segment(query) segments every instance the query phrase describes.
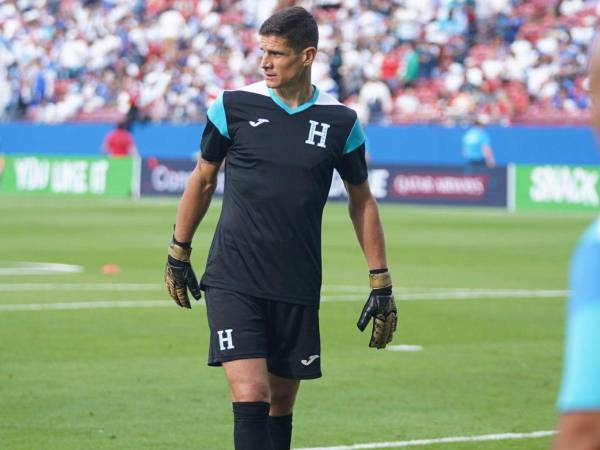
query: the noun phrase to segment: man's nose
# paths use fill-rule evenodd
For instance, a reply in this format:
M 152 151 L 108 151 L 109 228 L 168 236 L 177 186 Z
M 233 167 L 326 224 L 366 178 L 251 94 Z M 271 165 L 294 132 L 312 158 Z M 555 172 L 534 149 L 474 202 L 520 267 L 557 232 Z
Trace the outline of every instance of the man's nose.
M 261 60 L 261 66 L 263 69 L 267 69 L 272 67 L 272 62 L 268 56 L 264 54 Z

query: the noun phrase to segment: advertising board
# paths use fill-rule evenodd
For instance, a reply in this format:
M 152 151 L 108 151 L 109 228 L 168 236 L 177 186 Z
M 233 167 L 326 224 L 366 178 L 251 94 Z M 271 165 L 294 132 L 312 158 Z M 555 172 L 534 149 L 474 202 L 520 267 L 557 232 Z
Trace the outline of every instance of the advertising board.
M 473 205 L 507 207 L 507 177 L 505 168 L 481 169 L 475 172 L 460 167 L 420 166 L 411 167 L 394 165 L 374 165 L 369 167 L 369 181 L 371 190 L 375 198 L 381 201 L 430 204 L 455 205 Z M 142 161 L 141 182 L 141 195 L 170 195 L 179 196 L 183 193 L 189 177 L 195 166 L 195 161 L 189 160 L 154 158 L 146 158 Z M 347 196 L 343 181 L 335 171 L 328 198 L 335 200 L 345 200 Z M 225 175 L 222 170 L 219 175 L 215 195 L 220 196 L 223 192 Z
M 74 157 L 25 155 L 27 156 L 6 156 L 0 157 L 0 192 L 11 193 L 22 193 L 52 195 L 104 196 L 131 196 L 136 189 L 133 185 L 134 177 L 134 161 L 130 158 Z
M 600 210 L 600 167 L 596 166 L 537 165 L 516 165 L 514 169 L 514 197 L 512 201 L 515 210 L 537 210 L 594 211 Z

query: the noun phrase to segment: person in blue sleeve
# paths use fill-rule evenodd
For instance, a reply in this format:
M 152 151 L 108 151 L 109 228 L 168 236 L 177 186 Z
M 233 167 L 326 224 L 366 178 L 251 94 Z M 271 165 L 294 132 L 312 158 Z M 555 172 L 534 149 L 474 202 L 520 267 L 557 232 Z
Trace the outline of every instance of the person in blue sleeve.
M 488 119 L 484 116 L 478 116 L 474 121 L 472 126 L 464 134 L 462 139 L 463 155 L 468 165 L 468 169 L 474 171 L 480 168 L 493 168 L 496 164 L 491 145 L 491 140 L 488 133 L 486 132 L 485 127 Z
M 558 432 L 554 445 L 554 450 L 600 450 L 600 218 L 597 218 L 588 228 L 581 238 L 573 254 L 570 271 L 570 297 L 567 308 L 566 331 L 566 341 L 562 382 L 557 405 L 560 413 Z M 592 104 L 592 123 L 600 134 L 600 50 L 596 44 L 591 55 L 589 71 L 589 85 Z

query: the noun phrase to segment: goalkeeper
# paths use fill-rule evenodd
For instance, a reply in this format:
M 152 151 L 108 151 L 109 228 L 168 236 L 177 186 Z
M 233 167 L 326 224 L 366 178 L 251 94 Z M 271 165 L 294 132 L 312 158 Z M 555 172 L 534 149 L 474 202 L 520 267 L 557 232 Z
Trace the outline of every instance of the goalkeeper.
M 208 121 L 202 137 L 200 161 L 192 174 L 179 206 L 165 274 L 168 291 L 179 306 L 190 309 L 188 289 L 197 300 L 205 292 L 210 337 L 208 365 L 222 367 L 232 393 L 235 450 L 289 450 L 292 432 L 292 411 L 301 380 L 321 377 L 321 359 L 318 312 L 321 283 L 321 220 L 334 169 L 340 173 L 348 191 L 350 216 L 368 264 L 371 293 L 359 317 L 358 327 L 362 331 L 373 321 L 369 346 L 382 349 L 391 341 L 396 325 L 396 309 L 392 293 L 392 280 L 387 267 L 383 232 L 376 203 L 369 188 L 365 158 L 365 137 L 355 112 L 319 90 L 311 83 L 311 67 L 317 53 L 318 31 L 314 18 L 304 8 L 294 7 L 276 12 L 260 28 L 261 67 L 265 80 L 219 96 L 208 111 Z M 190 263 L 192 237 L 209 206 L 216 184 L 217 174 L 225 157 L 225 182 L 222 209 L 202 279 L 198 285 Z

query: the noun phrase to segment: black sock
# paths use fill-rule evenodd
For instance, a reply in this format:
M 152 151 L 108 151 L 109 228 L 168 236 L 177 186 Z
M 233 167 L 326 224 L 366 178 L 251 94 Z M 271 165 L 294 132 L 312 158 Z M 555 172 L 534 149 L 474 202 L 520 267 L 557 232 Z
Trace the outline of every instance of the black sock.
M 264 402 L 233 402 L 234 424 L 234 436 L 235 450 L 272 450 L 269 437 L 268 428 L 268 415 L 271 404 Z
M 273 450 L 290 450 L 291 445 L 292 425 L 292 414 L 284 416 L 268 416 L 268 428 Z

